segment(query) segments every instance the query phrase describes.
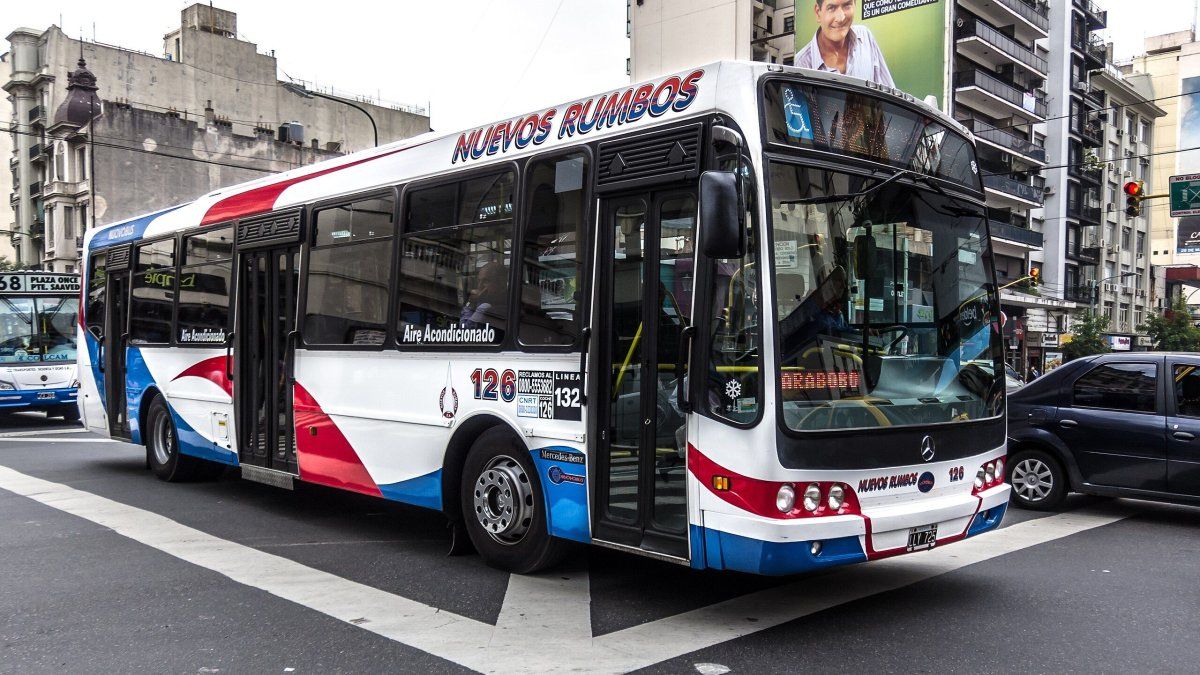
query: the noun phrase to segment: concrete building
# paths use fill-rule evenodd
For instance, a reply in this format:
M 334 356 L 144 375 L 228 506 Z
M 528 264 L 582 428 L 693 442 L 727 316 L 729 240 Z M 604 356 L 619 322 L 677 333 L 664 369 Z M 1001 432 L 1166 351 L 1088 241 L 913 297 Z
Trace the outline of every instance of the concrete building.
M 16 263 L 16 253 L 9 234 L 15 227 L 14 212 L 0 204 L 0 258 L 9 263 Z M 12 107 L 7 97 L 0 97 L 0 125 L 5 126 L 0 132 L 0 158 L 11 158 L 13 150 L 13 142 L 15 134 L 6 131 L 12 117 Z M 12 195 L 13 172 L 0 170 L 0 199 Z M 0 55 L 0 72 L 8 71 L 11 54 L 6 52 Z
M 11 173 L 16 247 L 22 265 L 63 270 L 76 264 L 75 240 L 85 228 L 189 199 L 222 186 L 376 144 L 407 138 L 430 130 L 424 110 L 329 94 L 278 81 L 276 57 L 259 53 L 256 44 L 237 39 L 236 14 L 198 3 L 182 10 L 180 28 L 165 35 L 163 57 L 113 46 L 72 40 L 55 25 L 43 31 L 20 28 L 8 35 L 11 57 L 10 76 L 3 86 L 12 104 Z M 60 118 L 58 114 L 73 96 L 92 107 Z

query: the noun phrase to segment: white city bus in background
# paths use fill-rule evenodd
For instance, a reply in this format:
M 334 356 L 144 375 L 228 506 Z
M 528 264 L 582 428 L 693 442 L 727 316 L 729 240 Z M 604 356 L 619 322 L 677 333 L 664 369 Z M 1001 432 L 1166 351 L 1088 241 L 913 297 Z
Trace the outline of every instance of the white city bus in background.
M 76 354 L 80 277 L 76 274 L 29 271 L 0 273 L 0 413 L 23 411 L 43 411 L 49 416 L 62 417 L 68 421 L 78 421 Z
M 89 429 L 146 446 L 148 464 L 164 480 L 194 479 L 234 465 L 244 478 L 286 487 L 303 480 L 441 510 L 452 520 L 456 549 L 468 542 L 492 565 L 526 573 L 553 564 L 569 541 L 599 544 L 697 567 L 780 575 L 940 546 L 999 526 L 1009 497 L 1002 467 L 1005 450 L 1004 388 L 997 291 L 973 141 L 957 123 L 908 96 L 840 76 L 761 64 L 726 61 L 457 133 L 433 133 L 214 192 L 193 202 L 94 231 L 88 235 L 82 407 Z

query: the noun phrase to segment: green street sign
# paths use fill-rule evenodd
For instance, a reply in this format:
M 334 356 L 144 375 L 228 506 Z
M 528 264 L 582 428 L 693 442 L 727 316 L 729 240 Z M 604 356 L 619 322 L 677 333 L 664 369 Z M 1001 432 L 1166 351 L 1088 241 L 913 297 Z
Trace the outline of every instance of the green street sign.
M 1176 217 L 1200 215 L 1200 174 L 1189 174 L 1177 176 L 1171 176 L 1169 180 L 1170 186 L 1170 217 Z

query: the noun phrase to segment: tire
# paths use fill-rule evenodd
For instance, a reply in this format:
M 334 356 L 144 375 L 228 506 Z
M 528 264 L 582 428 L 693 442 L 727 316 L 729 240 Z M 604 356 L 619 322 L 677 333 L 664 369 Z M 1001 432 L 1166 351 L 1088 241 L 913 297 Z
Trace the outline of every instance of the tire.
M 1068 492 L 1067 476 L 1059 460 L 1045 451 L 1035 449 L 1021 450 L 1007 461 L 1007 479 L 1012 488 L 1012 502 L 1021 508 L 1040 511 L 1052 511 L 1060 507 Z
M 182 454 L 179 450 L 178 437 L 174 423 L 164 399 L 160 396 L 155 396 L 147 409 L 145 417 L 145 437 L 149 466 L 159 479 L 169 482 L 180 482 L 211 479 L 222 473 L 224 466 Z
M 543 496 L 537 473 L 525 444 L 503 427 L 494 427 L 484 432 L 474 443 L 465 460 L 460 494 L 462 511 L 467 531 L 472 543 L 489 566 L 516 573 L 527 574 L 548 568 L 559 562 L 569 549 L 567 541 L 548 535 Z

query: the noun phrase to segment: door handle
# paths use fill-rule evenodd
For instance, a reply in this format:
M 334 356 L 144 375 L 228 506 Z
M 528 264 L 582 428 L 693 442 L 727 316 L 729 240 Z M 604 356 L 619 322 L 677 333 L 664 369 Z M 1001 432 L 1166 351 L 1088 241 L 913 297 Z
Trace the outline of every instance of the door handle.
M 105 362 L 106 350 L 104 344 L 101 342 L 98 347 L 97 356 L 97 363 L 99 372 L 104 373 L 105 371 Z
M 676 388 L 677 404 L 682 412 L 688 413 L 692 411 L 690 401 L 687 400 L 687 393 L 685 383 L 686 366 L 690 358 L 691 345 L 695 330 L 694 326 L 688 325 L 683 328 L 680 333 L 676 366 Z
M 232 382 L 234 381 L 234 376 L 232 370 L 232 351 L 236 334 L 235 330 L 227 333 L 225 354 L 226 358 L 225 368 L 227 381 Z
M 1060 427 L 1069 428 L 1077 427 L 1078 423 L 1074 420 L 1070 419 L 1064 419 L 1059 422 Z
M 1195 437 L 1192 433 L 1180 431 L 1176 431 L 1172 434 L 1174 438 L 1183 441 L 1191 441 L 1195 439 Z
M 294 376 L 295 346 L 299 336 L 299 330 L 292 330 L 286 335 L 285 342 L 285 366 L 286 368 L 285 375 L 289 384 L 294 384 L 295 380 Z
M 582 328 L 580 335 L 580 346 L 581 350 L 579 367 L 580 381 L 580 399 L 581 405 L 587 405 L 587 400 L 586 393 L 587 389 L 586 384 L 586 372 L 588 353 L 590 345 L 590 340 L 592 332 L 591 328 L 586 326 Z

